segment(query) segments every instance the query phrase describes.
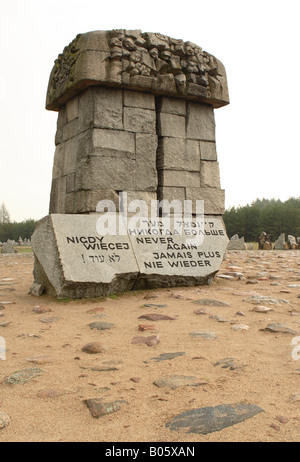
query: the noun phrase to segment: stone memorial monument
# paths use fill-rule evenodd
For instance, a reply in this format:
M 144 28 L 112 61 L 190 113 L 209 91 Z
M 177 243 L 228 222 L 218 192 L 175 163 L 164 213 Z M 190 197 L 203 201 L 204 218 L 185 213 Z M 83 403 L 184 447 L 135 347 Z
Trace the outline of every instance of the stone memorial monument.
M 38 223 L 32 239 L 33 250 L 35 255 L 34 286 L 60 298 L 93 297 L 126 290 L 203 284 L 211 281 L 221 265 L 228 241 L 222 217 L 224 210 L 224 192 L 221 188 L 216 146 L 214 109 L 227 105 L 229 101 L 225 69 L 220 61 L 193 43 L 171 38 L 159 33 L 143 33 L 138 30 L 93 31 L 78 35 L 57 58 L 50 76 L 45 108 L 58 112 L 57 127 L 49 215 Z M 109 232 L 104 232 L 104 223 L 110 223 Z M 164 209 L 159 206 L 167 203 L 171 207 Z M 143 218 L 138 221 L 129 220 L 138 216 Z M 172 224 L 163 220 L 173 218 Z M 201 202 L 201 214 L 197 205 Z

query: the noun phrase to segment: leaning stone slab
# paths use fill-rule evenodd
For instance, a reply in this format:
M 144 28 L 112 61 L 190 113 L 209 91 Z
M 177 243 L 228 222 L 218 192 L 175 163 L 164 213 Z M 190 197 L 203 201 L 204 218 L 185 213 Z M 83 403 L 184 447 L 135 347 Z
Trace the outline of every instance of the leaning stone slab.
M 274 250 L 285 250 L 287 247 L 287 245 L 285 241 L 285 235 L 286 234 L 282 233 L 275 242 L 274 246 Z
M 198 409 L 193 409 L 178 415 L 165 425 L 170 429 L 174 431 L 186 430 L 186 433 L 202 434 L 206 435 L 240 423 L 248 419 L 253 417 L 259 413 L 264 412 L 261 408 L 255 405 L 237 404 L 230 405 L 221 405 L 213 407 L 206 407 Z
M 239 237 L 237 234 L 233 236 L 232 237 L 229 242 L 227 248 L 227 250 L 247 250 L 247 247 L 244 240 L 244 237 L 239 238 Z
M 9 242 L 4 243 L 2 246 L 1 253 L 3 254 L 7 254 L 16 253 L 16 252 L 12 243 L 8 241 Z
M 83 298 L 96 297 L 131 290 L 138 274 L 138 267 L 127 235 L 119 236 L 103 236 L 98 234 L 96 230 L 98 215 L 49 215 L 39 222 L 32 237 L 32 245 L 35 256 L 35 282 L 44 286 L 47 293 L 58 298 Z
M 207 217 L 187 223 L 175 217 L 177 225 L 168 227 L 165 220 L 161 224 L 135 227 L 130 219 L 128 226 L 117 229 L 116 234 L 98 234 L 98 219 L 102 220 L 104 216 L 99 214 L 87 215 L 67 215 L 53 214 L 46 217 L 39 222 L 32 237 L 32 246 L 35 257 L 34 282 L 31 293 L 36 294 L 37 285 L 44 287 L 46 293 L 59 298 L 84 298 L 95 297 L 137 289 L 148 289 L 179 286 L 192 286 L 210 283 L 222 264 L 228 241 L 222 218 Z M 120 215 L 116 214 L 114 218 L 124 224 Z
M 167 221 L 149 222 L 151 226 L 142 227 L 138 229 L 128 225 L 128 232 L 139 268 L 139 275 L 134 287 L 140 289 L 182 286 L 192 286 L 211 283 L 214 277 L 219 270 L 223 260 L 228 240 L 223 220 L 218 217 L 207 217 L 203 220 L 196 218 L 187 222 L 181 218 L 174 218 L 173 226 L 168 226 Z

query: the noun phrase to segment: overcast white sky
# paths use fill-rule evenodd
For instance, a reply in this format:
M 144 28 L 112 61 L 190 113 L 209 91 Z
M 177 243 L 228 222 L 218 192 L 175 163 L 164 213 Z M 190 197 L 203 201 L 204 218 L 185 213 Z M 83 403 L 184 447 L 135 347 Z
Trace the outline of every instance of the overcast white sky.
M 48 214 L 57 113 L 45 110 L 45 99 L 49 76 L 55 59 L 77 34 L 94 30 L 127 29 L 140 29 L 144 32 L 158 32 L 179 39 L 192 41 L 222 61 L 226 67 L 231 105 L 215 111 L 217 127 L 217 147 L 221 173 L 221 183 L 226 192 L 226 207 L 244 205 L 258 198 L 278 198 L 282 200 L 300 196 L 299 178 L 300 134 L 299 110 L 300 106 L 299 80 L 300 76 L 300 53 L 299 0 L 194 0 L 184 1 L 154 0 L 150 2 L 115 0 L 0 0 L 0 55 L 1 59 L 0 78 L 0 204 L 4 202 L 10 213 L 12 220 L 19 221 L 29 218 L 39 219 Z

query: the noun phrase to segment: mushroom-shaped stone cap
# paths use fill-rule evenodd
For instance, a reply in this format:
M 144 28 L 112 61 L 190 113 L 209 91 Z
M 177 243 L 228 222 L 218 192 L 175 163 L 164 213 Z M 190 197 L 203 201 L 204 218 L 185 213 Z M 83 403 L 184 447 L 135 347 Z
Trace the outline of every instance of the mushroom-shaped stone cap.
M 61 106 L 88 87 L 94 85 L 100 85 L 148 92 L 157 95 L 173 96 L 206 103 L 216 108 L 229 104 L 229 98 L 225 68 L 220 61 L 191 42 L 171 38 L 159 33 L 144 33 L 139 30 L 121 30 L 97 31 L 80 34 L 71 42 L 57 58 L 51 73 L 47 92 L 46 107 L 49 110 L 59 111 Z

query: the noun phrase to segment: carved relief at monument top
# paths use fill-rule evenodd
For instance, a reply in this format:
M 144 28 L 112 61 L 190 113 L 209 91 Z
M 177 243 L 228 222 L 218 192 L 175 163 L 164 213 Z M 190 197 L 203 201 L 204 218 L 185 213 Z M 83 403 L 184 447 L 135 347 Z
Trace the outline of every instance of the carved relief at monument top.
M 229 100 L 225 68 L 220 61 L 191 42 L 171 38 L 159 33 L 143 33 L 139 30 L 96 31 L 78 35 L 64 50 L 57 58 L 51 74 L 48 88 L 46 105 L 47 109 L 58 111 L 63 104 L 89 86 L 98 85 L 115 86 L 130 89 L 150 92 L 157 95 L 161 94 L 180 97 L 196 101 L 206 102 L 216 108 L 228 104 Z

